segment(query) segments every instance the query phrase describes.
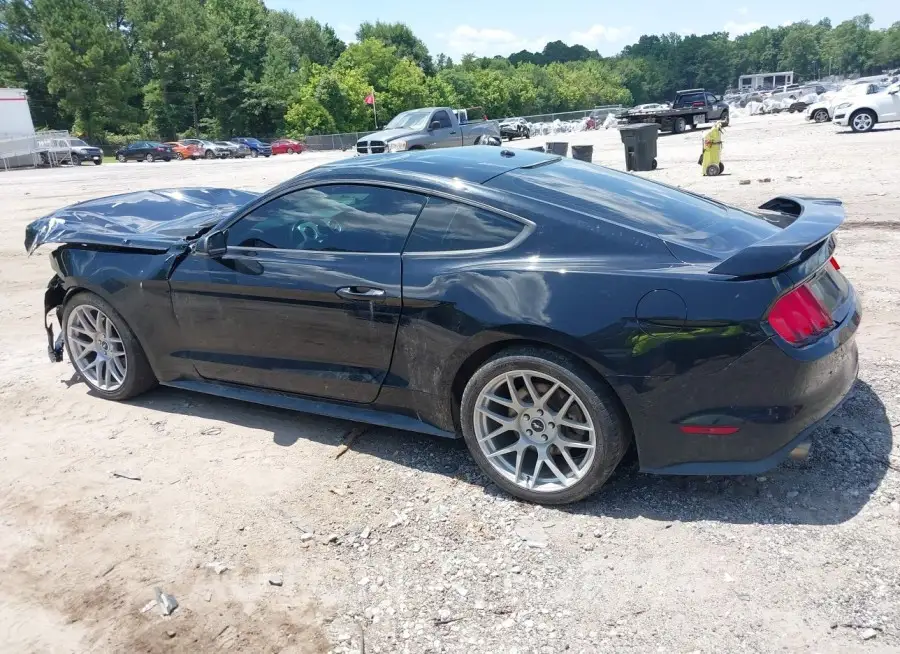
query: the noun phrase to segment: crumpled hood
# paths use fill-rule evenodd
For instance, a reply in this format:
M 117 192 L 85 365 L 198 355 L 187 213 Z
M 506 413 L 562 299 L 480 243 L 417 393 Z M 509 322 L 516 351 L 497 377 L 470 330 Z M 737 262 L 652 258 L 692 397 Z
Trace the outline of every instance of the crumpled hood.
M 359 140 L 372 141 L 382 141 L 387 142 L 404 136 L 415 135 L 420 133 L 414 130 L 404 129 L 387 129 L 369 135 Z
M 195 236 L 202 228 L 214 225 L 243 205 L 258 197 L 257 193 L 219 188 L 189 188 L 143 191 L 100 198 L 65 207 L 26 226 L 25 247 L 29 255 L 44 243 L 73 243 L 165 251 L 174 244 Z

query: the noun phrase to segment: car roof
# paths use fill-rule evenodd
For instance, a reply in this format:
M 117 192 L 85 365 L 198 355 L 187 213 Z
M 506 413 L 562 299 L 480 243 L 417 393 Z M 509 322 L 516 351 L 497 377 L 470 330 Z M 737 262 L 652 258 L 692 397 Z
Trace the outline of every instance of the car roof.
M 319 167 L 300 175 L 304 179 L 326 177 L 367 179 L 384 181 L 432 183 L 437 186 L 445 186 L 448 180 L 458 180 L 475 184 L 483 184 L 493 178 L 511 170 L 543 164 L 558 160 L 558 156 L 522 149 L 511 149 L 493 146 L 472 146 L 432 150 L 426 150 L 392 154 L 368 155 L 353 157 Z

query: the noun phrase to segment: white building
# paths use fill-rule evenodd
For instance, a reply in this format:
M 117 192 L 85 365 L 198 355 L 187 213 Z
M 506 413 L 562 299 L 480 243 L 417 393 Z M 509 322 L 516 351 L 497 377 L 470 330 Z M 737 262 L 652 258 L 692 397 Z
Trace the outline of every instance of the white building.
M 784 87 L 794 83 L 794 75 L 793 71 L 786 71 L 782 72 L 774 72 L 743 75 L 739 77 L 738 88 L 741 91 L 746 91 L 760 89 L 773 89 L 779 87 Z

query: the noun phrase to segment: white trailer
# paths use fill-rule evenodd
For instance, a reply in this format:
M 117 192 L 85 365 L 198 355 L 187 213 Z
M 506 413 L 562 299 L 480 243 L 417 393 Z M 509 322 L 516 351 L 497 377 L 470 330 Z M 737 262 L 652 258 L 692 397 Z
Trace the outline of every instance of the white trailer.
M 0 140 L 29 136 L 33 136 L 35 131 L 28 103 L 26 91 L 22 89 L 0 88 Z
M 23 166 L 32 166 L 37 164 L 39 160 L 36 152 L 37 148 L 34 128 L 27 97 L 27 93 L 24 89 L 0 88 L 0 170 Z

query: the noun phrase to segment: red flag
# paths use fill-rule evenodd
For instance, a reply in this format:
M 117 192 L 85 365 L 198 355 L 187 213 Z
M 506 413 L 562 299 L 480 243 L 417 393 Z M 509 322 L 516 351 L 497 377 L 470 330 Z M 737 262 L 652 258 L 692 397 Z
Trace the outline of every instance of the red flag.
M 375 100 L 374 92 L 366 96 L 364 102 L 368 105 L 374 105 L 375 101 Z

